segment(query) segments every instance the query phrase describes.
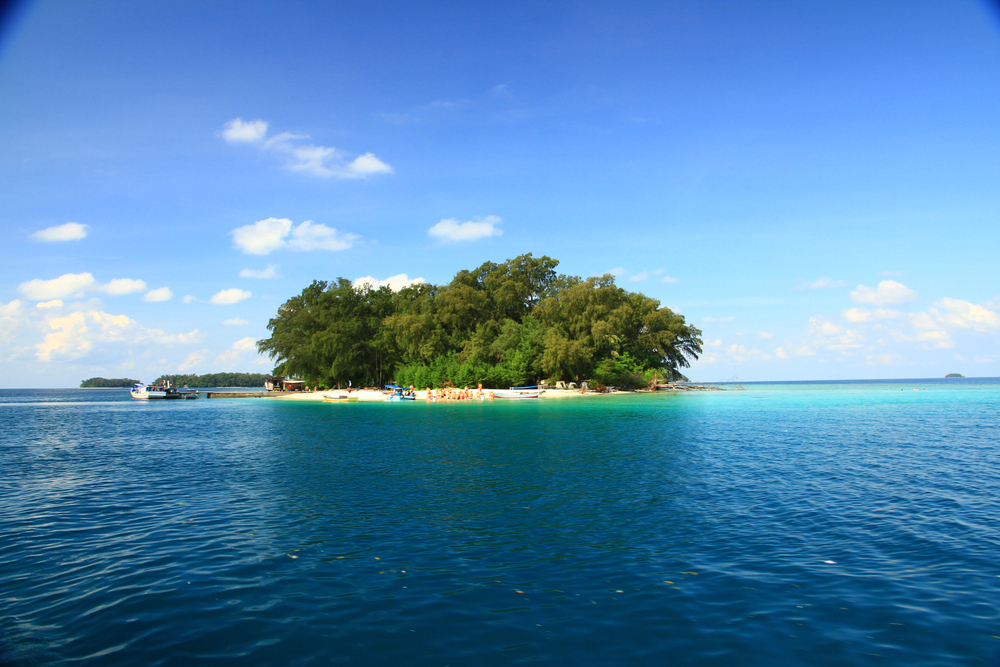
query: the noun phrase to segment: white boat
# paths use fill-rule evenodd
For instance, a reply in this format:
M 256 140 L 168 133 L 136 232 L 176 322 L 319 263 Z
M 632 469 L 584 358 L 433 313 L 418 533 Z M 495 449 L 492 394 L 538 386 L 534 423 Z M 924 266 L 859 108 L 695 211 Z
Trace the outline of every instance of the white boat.
M 130 392 L 132 398 L 141 400 L 162 399 L 171 399 L 198 398 L 197 392 L 191 392 L 170 387 L 169 384 L 165 385 L 145 385 L 141 383 L 136 383 L 132 388 Z
M 345 403 L 349 402 L 349 395 L 343 394 L 323 394 L 323 402 L 330 402 Z
M 496 390 L 492 392 L 495 399 L 537 399 L 541 395 L 541 391 L 537 389 L 519 389 L 513 388 L 509 390 Z

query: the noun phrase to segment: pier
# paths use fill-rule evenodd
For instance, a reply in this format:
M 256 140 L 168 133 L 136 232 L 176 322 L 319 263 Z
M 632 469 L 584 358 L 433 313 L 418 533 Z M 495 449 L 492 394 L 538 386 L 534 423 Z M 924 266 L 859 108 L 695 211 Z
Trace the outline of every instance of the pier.
M 268 391 L 248 392 L 226 391 L 199 391 L 198 394 L 210 399 L 215 398 L 256 398 L 267 397 L 274 394 Z

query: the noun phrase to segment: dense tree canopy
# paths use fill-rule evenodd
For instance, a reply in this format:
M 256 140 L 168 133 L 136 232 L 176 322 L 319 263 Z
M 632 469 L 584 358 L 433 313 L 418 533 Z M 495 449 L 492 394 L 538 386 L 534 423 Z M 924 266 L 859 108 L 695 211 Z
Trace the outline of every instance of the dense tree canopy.
M 488 262 L 476 269 L 460 271 L 448 285 L 417 284 L 394 293 L 387 287 L 375 290 L 366 285 L 355 288 L 343 277 L 335 282 L 316 281 L 282 305 L 268 326 L 271 337 L 257 342 L 258 350 L 277 361 L 276 373 L 300 376 L 315 385 L 400 383 L 429 386 L 485 384 L 493 387 L 532 384 L 541 379 L 590 380 L 608 385 L 635 386 L 654 378 L 673 379 L 701 353 L 701 332 L 655 299 L 617 287 L 612 276 L 584 279 L 556 274 L 557 260 L 526 254 L 499 264 Z
M 80 388 L 130 388 L 139 381 L 126 378 L 115 378 L 109 379 L 101 377 L 95 377 L 82 381 Z
M 222 372 L 199 375 L 186 374 L 162 375 L 153 382 L 153 384 L 161 384 L 166 381 L 170 382 L 172 386 L 177 387 L 185 386 L 192 387 L 263 387 L 264 382 L 269 379 L 270 375 L 266 374 L 231 372 Z

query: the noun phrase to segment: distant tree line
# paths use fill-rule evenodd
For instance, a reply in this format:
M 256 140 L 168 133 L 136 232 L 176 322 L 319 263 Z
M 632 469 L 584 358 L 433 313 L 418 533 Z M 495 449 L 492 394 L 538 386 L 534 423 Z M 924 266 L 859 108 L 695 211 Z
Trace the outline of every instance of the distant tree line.
M 124 378 L 110 379 L 99 377 L 95 377 L 83 381 L 80 386 L 82 388 L 130 388 L 139 382 L 136 380 Z
M 459 271 L 448 285 L 416 284 L 394 293 L 387 287 L 354 286 L 342 277 L 333 282 L 316 281 L 283 304 L 267 326 L 271 337 L 257 342 L 258 351 L 276 360 L 275 373 L 300 377 L 313 386 L 379 385 L 391 381 L 404 385 L 441 387 L 449 385 L 499 387 L 535 384 L 539 379 L 589 381 L 610 386 L 635 386 L 682 377 L 679 370 L 701 354 L 701 332 L 653 298 L 617 287 L 611 274 L 586 279 L 556 274 L 557 260 L 525 254 L 499 264 L 488 261 L 476 269 Z
M 187 375 L 183 374 L 167 375 L 162 375 L 152 383 L 159 384 L 169 381 L 172 386 L 179 387 L 185 386 L 192 387 L 262 387 L 265 381 L 271 378 L 271 374 L 225 372 L 199 375 Z

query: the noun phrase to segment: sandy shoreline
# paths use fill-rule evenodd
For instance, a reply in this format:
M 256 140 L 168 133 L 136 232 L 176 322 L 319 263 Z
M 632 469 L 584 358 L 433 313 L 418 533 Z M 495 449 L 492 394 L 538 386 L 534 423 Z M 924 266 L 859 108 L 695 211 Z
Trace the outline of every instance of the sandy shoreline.
M 625 391 L 609 393 L 601 393 L 593 391 L 582 393 L 578 390 L 542 390 L 539 399 L 557 399 L 635 395 L 642 392 L 629 392 Z M 323 391 L 277 393 L 269 398 L 286 401 L 303 401 L 322 402 L 324 394 L 337 395 L 347 395 L 346 390 L 327 390 Z M 385 395 L 378 391 L 361 390 L 351 393 L 352 396 L 357 395 L 359 402 L 380 402 L 385 401 Z M 426 401 L 427 395 L 427 390 L 419 390 L 415 392 L 418 401 Z M 508 399 L 494 399 L 498 400 L 510 400 Z

